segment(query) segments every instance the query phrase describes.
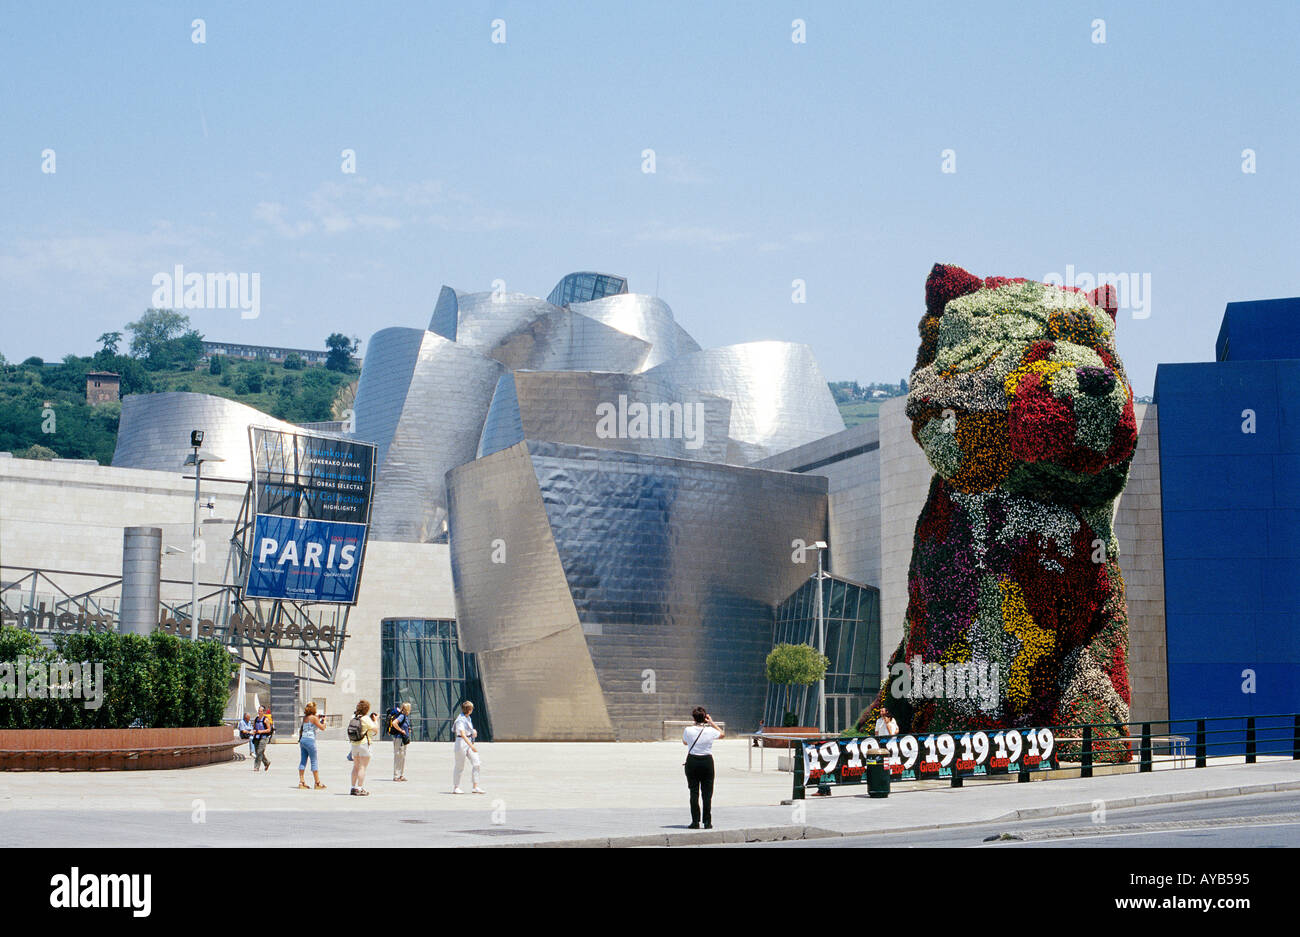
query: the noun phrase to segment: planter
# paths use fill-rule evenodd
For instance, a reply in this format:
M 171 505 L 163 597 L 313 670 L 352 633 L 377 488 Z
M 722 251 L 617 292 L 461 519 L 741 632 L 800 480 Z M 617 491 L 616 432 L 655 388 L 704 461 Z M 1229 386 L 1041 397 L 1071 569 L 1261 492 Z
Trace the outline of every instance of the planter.
M 234 760 L 236 748 L 247 745 L 229 726 L 157 729 L 19 730 L 0 730 L 0 770 L 147 770 L 191 767 Z
M 761 726 L 761 733 L 777 735 L 791 735 L 809 737 L 818 737 L 822 734 L 818 728 L 813 726 L 788 726 L 784 727 L 770 726 Z M 785 739 L 756 738 L 756 744 L 766 749 L 789 749 L 795 745 L 797 740 Z

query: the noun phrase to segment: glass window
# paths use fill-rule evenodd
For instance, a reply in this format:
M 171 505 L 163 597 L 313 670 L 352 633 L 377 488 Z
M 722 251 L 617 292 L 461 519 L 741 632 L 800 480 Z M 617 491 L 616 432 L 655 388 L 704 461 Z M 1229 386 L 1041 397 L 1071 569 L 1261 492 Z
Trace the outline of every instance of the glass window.
M 386 619 L 381 624 L 381 691 L 380 710 L 385 711 L 397 702 L 410 702 L 413 739 L 419 741 L 450 741 L 451 725 L 463 701 L 468 700 L 475 705 L 473 720 L 481 740 L 490 741 L 491 733 L 488 713 L 474 655 L 462 652 L 458 648 L 455 621 L 443 619 Z

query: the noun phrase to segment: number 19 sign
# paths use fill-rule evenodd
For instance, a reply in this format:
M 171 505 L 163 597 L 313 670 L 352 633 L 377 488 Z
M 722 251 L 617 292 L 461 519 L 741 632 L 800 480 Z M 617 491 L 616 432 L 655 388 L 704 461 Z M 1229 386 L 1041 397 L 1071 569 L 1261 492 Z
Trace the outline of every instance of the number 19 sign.
M 880 757 L 894 780 L 991 776 L 1056 768 L 1054 733 L 1049 728 L 906 735 L 884 738 L 834 739 L 803 744 L 804 782 L 808 787 L 824 783 L 845 784 L 863 783 L 866 762 Z

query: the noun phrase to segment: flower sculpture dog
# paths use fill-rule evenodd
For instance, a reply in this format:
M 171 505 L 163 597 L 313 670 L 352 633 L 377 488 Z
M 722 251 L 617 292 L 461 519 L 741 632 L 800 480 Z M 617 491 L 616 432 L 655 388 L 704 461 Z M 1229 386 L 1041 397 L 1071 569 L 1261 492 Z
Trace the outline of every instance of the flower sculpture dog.
M 920 346 L 906 406 L 915 437 L 936 472 L 918 520 L 910 568 L 906 634 L 891 660 L 879 696 L 858 721 L 859 730 L 869 731 L 883 703 L 905 731 L 1124 723 L 1129 717 L 1127 610 L 1112 521 L 1115 502 L 1125 485 L 1137 437 L 1132 392 L 1113 342 L 1116 307 L 1110 286 L 1088 293 L 1020 279 L 979 278 L 956 266 L 936 265 L 928 276 Z M 1119 743 L 1105 744 L 1117 731 L 1099 731 L 1099 756 L 1123 757 Z

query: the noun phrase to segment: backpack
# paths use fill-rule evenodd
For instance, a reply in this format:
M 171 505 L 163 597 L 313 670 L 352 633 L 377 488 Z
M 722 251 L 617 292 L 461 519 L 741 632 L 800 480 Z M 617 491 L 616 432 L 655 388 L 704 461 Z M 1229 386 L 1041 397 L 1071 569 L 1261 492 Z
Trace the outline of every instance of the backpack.
M 360 717 L 354 716 L 349 722 L 346 730 L 348 739 L 353 742 L 361 742 L 365 734 Z

